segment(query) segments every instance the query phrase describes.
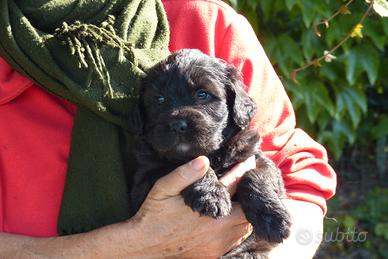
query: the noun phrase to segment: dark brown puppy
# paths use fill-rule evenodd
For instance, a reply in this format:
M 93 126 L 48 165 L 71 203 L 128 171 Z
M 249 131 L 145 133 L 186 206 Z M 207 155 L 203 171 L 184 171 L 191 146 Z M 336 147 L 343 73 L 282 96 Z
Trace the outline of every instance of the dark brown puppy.
M 252 155 L 256 155 L 256 169 L 248 171 L 242 178 L 238 186 L 235 199 L 240 202 L 248 220 L 254 226 L 254 233 L 240 246 L 227 254 L 224 258 L 265 258 L 268 250 L 289 236 L 290 218 L 280 199 L 284 196 L 284 185 L 278 168 L 262 154 L 258 147 L 259 137 L 256 131 L 249 129 L 250 121 L 256 111 L 256 106 L 253 100 L 245 93 L 240 74 L 237 69 L 216 58 L 212 58 L 197 50 L 182 50 L 173 54 L 150 70 L 142 82 L 138 107 L 130 116 L 130 127 L 138 136 L 138 145 L 134 152 L 138 165 L 138 170 L 134 176 L 131 194 L 131 204 L 132 214 L 136 213 L 154 183 L 160 178 L 182 164 L 202 154 L 209 158 L 211 167 L 204 177 L 184 190 L 182 194 L 186 204 L 202 215 L 218 218 L 229 214 L 231 209 L 231 198 L 228 192 L 218 179 L 235 164 L 244 161 Z

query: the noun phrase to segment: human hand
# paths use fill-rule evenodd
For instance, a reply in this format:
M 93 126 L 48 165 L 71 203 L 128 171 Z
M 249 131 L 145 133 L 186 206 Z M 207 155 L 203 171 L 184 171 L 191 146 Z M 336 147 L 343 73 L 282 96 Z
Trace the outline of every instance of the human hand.
M 181 258 L 217 258 L 224 254 L 234 247 L 241 243 L 252 231 L 251 225 L 247 221 L 239 205 L 234 203 L 231 215 L 216 220 L 209 217 L 200 216 L 185 205 L 183 199 L 180 194 L 183 189 L 202 177 L 209 168 L 209 160 L 205 157 L 200 157 L 187 164 L 181 166 L 166 176 L 158 180 L 150 192 L 136 215 L 130 220 L 137 234 L 137 242 L 143 247 L 141 257 L 168 257 L 175 256 Z M 255 166 L 254 158 L 250 158 L 245 162 L 237 165 L 220 180 L 233 195 L 235 191 L 238 179 L 248 170 Z
M 38 238 L 0 233 L 0 258 L 7 258 L 99 258 L 157 258 L 168 257 L 191 258 L 217 258 L 242 242 L 252 232 L 252 227 L 247 221 L 239 205 L 235 203 L 230 215 L 217 220 L 207 217 L 202 217 L 197 213 L 192 212 L 190 208 L 184 204 L 180 191 L 204 175 L 209 167 L 209 161 L 203 156 L 191 163 L 181 166 L 168 175 L 160 179 L 151 191 L 138 213 L 128 221 L 110 225 L 85 233 L 65 236 L 46 238 Z M 255 166 L 254 160 L 250 159 L 243 163 L 237 165 L 220 180 L 232 194 L 235 190 L 238 179 L 248 170 Z

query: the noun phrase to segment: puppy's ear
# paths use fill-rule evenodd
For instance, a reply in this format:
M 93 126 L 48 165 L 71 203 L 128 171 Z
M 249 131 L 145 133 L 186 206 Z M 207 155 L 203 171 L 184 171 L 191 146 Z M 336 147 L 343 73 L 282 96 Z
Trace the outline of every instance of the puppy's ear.
M 142 110 L 141 103 L 139 100 L 130 111 L 129 113 L 128 120 L 128 126 L 129 132 L 130 132 L 135 135 L 142 135 L 144 131 L 143 113 Z
M 248 127 L 250 122 L 254 115 L 256 111 L 256 105 L 253 99 L 245 92 L 244 87 L 245 86 L 242 81 L 241 74 L 234 66 L 228 65 L 227 69 L 228 73 L 228 76 L 230 83 L 227 87 L 228 89 L 228 95 L 229 103 L 233 106 L 232 112 L 233 112 L 232 116 L 234 121 L 236 125 L 242 129 Z

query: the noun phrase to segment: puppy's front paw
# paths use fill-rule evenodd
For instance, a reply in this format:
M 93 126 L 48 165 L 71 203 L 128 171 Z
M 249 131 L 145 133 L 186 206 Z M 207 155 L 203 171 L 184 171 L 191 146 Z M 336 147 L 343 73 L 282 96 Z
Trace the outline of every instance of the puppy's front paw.
M 231 202 L 230 194 L 223 185 L 219 182 L 214 182 L 207 184 L 203 184 L 197 182 L 182 191 L 182 195 L 186 204 L 187 205 L 192 208 L 193 211 L 197 211 L 202 215 L 209 216 L 213 218 L 217 218 L 229 215 L 232 207 Z
M 290 235 L 291 219 L 289 214 L 279 200 L 279 203 L 273 204 L 270 208 L 262 206 L 248 216 L 249 221 L 252 223 L 256 237 L 259 239 L 267 241 L 271 243 L 280 243 Z

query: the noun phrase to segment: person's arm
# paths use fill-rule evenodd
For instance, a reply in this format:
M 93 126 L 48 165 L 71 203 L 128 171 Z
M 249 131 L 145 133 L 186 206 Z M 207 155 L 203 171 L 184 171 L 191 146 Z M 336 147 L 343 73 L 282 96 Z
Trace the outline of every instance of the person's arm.
M 323 213 L 321 208 L 313 203 L 296 200 L 282 200 L 292 217 L 292 224 L 290 236 L 270 252 L 269 258 L 272 259 L 295 258 L 313 258 L 322 240 L 323 226 Z
M 137 214 L 128 221 L 111 225 L 86 233 L 59 237 L 45 238 L 37 238 L 0 233 L 0 258 L 151 258 L 176 257 L 195 258 L 199 256 L 203 258 L 217 258 L 242 242 L 252 232 L 252 227 L 247 221 L 240 207 L 235 203 L 230 216 L 215 220 L 209 217 L 201 217 L 184 204 L 180 191 L 204 175 L 209 165 L 208 159 L 201 157 L 178 168 L 168 175 L 158 180 L 150 192 Z M 254 167 L 254 160 L 251 159 L 236 166 L 222 181 L 233 194 L 237 180 L 244 172 Z
M 219 57 L 233 63 L 241 70 L 248 92 L 255 100 L 259 110 L 252 122 L 253 127 L 257 128 L 262 138 L 262 148 L 265 154 L 274 161 L 281 170 L 289 199 L 285 200 L 285 205 L 293 217 L 291 235 L 285 242 L 277 246 L 271 254 L 271 258 L 312 258 L 321 240 L 323 225 L 323 215 L 327 212 L 326 200 L 335 194 L 336 178 L 334 170 L 329 165 L 325 148 L 316 142 L 300 129 L 295 128 L 296 120 L 292 105 L 282 84 L 271 65 L 253 30 L 245 18 L 239 16 L 230 23 L 226 33 L 219 44 Z M 310 235 L 313 239 L 309 242 Z

